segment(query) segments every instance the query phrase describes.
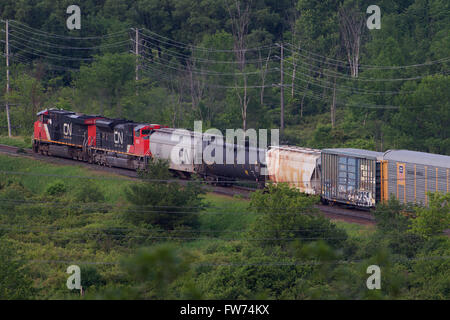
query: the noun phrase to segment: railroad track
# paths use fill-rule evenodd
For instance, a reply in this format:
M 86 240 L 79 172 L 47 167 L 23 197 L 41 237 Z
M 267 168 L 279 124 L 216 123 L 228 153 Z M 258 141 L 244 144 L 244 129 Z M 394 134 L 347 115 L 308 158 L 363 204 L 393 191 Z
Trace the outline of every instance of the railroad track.
M 369 212 L 356 209 L 343 208 L 338 206 L 317 205 L 316 207 L 328 217 L 355 223 L 366 224 L 375 224 L 375 219 L 373 215 Z
M 76 164 L 98 171 L 102 171 L 110 173 L 114 173 L 131 178 L 139 178 L 136 172 L 132 170 L 110 167 L 100 166 L 96 164 L 91 164 L 84 162 L 64 158 L 50 157 L 35 153 L 30 149 L 26 149 L 0 144 L 0 153 L 7 154 L 13 156 L 26 157 L 36 159 L 55 164 L 72 165 Z M 353 210 L 335 206 L 333 207 L 321 205 L 317 205 L 317 208 L 329 218 L 353 223 L 364 224 L 375 224 L 373 216 L 369 213 L 354 209 Z M 251 188 L 240 186 L 225 187 L 212 185 L 208 185 L 207 189 L 214 193 L 233 197 L 238 196 L 244 198 L 250 198 L 251 193 L 255 190 Z M 180 183 L 184 184 L 188 182 L 188 180 L 180 180 Z

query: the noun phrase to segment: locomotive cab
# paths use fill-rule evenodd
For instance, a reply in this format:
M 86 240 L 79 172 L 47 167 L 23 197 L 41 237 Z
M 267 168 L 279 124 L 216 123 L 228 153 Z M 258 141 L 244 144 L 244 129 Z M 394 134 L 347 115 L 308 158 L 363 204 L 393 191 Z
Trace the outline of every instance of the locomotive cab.
M 136 154 L 149 156 L 151 155 L 149 143 L 150 141 L 150 136 L 156 129 L 160 129 L 161 127 L 160 125 L 150 124 L 151 125 L 143 124 L 139 124 L 141 125 L 137 125 L 134 129 L 134 145 L 135 149 L 134 151 Z

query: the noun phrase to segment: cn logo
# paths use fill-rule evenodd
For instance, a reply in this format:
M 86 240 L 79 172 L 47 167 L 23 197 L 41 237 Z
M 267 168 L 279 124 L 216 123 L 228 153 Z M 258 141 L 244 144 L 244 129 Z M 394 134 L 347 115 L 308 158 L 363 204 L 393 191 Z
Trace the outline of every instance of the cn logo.
M 114 132 L 114 142 L 115 144 L 119 144 L 122 145 L 123 143 L 123 132 L 115 131 Z
M 64 123 L 63 128 L 63 132 L 65 136 L 71 136 L 72 134 L 72 124 Z

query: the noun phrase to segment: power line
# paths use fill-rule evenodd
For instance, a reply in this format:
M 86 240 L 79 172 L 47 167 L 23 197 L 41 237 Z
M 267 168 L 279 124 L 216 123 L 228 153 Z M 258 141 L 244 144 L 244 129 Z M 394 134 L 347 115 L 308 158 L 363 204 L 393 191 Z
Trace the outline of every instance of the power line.
M 48 42 L 31 38 L 22 38 L 22 36 L 20 36 L 14 35 L 14 32 L 9 34 L 11 35 L 11 36 L 19 40 L 30 42 L 37 45 L 58 49 L 82 50 L 87 50 L 102 49 L 112 47 L 117 47 L 121 46 L 125 44 L 129 44 L 129 40 L 124 40 L 113 43 L 108 43 L 90 47 L 83 47 L 65 46 L 58 44 Z
M 142 234 L 167 233 L 241 233 L 261 233 L 272 232 L 275 230 L 265 229 L 249 229 L 227 230 L 201 229 L 184 229 L 162 230 L 151 230 L 145 229 L 143 230 L 134 228 L 102 227 L 89 228 L 89 225 L 79 226 L 79 228 L 87 228 L 89 230 L 79 230 L 81 233 L 93 229 L 99 231 L 134 232 Z M 29 225 L 20 225 L 0 224 L 0 230 L 5 230 L 25 232 L 41 232 L 48 229 L 64 229 L 64 227 L 50 226 L 39 226 L 33 225 L 31 229 Z M 275 232 L 320 232 L 340 230 L 341 229 L 325 228 L 303 228 L 301 229 L 276 229 Z M 116 235 L 122 235 L 121 233 Z
M 145 28 L 140 29 L 153 35 L 153 37 L 147 34 L 142 33 L 142 35 L 162 43 L 168 44 L 168 45 L 184 49 L 193 50 L 205 51 L 210 52 L 227 52 L 256 51 L 264 49 L 273 48 L 276 46 L 274 45 L 264 46 L 252 48 L 248 48 L 244 50 L 234 49 L 217 49 L 194 46 L 191 44 L 182 43 L 160 35 L 149 30 Z
M 411 105 L 405 106 L 383 105 L 371 104 L 363 103 L 353 104 L 346 102 L 341 102 L 337 101 L 336 104 L 340 106 L 347 107 L 357 108 L 378 109 L 398 109 L 402 108 L 409 109 L 421 108 L 432 107 L 434 108 L 436 106 L 432 105 L 412 106 Z M 322 98 L 318 97 L 322 94 L 313 95 L 306 93 L 308 92 L 301 91 L 300 92 L 298 88 L 294 88 L 294 92 L 300 95 L 304 95 L 309 98 L 322 101 L 329 102 L 330 98 Z M 307 91 L 310 89 L 304 87 L 300 87 L 300 89 L 303 89 Z
M 332 78 L 336 77 L 337 78 L 355 82 L 359 81 L 370 82 L 386 82 L 393 81 L 391 82 L 398 81 L 409 81 L 422 79 L 431 76 L 444 75 L 448 74 L 445 72 L 432 74 L 413 77 L 405 78 L 368 78 L 357 76 L 359 77 L 354 77 L 331 70 L 318 67 L 315 66 L 310 63 L 304 62 L 303 60 L 299 60 L 295 63 L 290 61 L 287 59 L 284 61 L 295 67 L 298 67 L 302 69 L 310 72 L 314 72 L 316 74 L 322 74 Z M 317 70 L 311 70 L 315 68 Z
M 31 51 L 27 50 L 24 49 L 19 46 L 12 45 L 10 46 L 20 51 L 22 51 L 29 54 L 45 58 L 70 61 L 91 61 L 95 59 L 93 58 L 72 57 L 62 56 L 60 55 L 47 52 L 34 48 L 32 48 L 28 46 L 21 44 L 25 47 L 31 49 Z M 45 54 L 44 55 L 33 52 L 34 51 L 32 50 L 40 52 Z M 15 43 L 17 41 L 11 40 Z
M 241 63 L 239 61 L 229 60 L 216 60 L 200 58 L 193 55 L 188 55 L 176 52 L 165 48 L 162 52 L 162 54 L 181 59 L 187 61 L 198 61 L 203 63 L 220 64 L 237 64 Z M 266 62 L 267 58 L 262 58 L 260 59 L 246 60 L 246 63 L 255 63 Z M 151 50 L 156 49 L 148 46 L 144 44 L 140 44 L 140 46 L 144 47 Z M 132 42 L 135 43 L 135 39 L 131 39 Z
M 163 58 L 153 59 L 153 60 L 141 55 L 143 59 L 152 63 L 155 64 L 182 72 L 187 72 L 185 73 L 191 72 L 195 74 L 215 76 L 238 76 L 254 74 L 261 74 L 261 71 L 238 72 L 233 72 L 229 73 L 213 71 L 206 70 L 193 68 L 192 69 L 184 68 L 180 68 L 178 64 L 176 67 L 169 66 L 175 62 Z M 266 71 L 267 72 L 273 72 L 278 70 L 273 68 Z M 160 60 L 165 63 L 161 63 L 155 60 Z
M 405 65 L 399 66 L 390 66 L 374 65 L 370 65 L 358 64 L 359 68 L 372 69 L 398 69 L 418 67 L 436 64 L 445 62 L 450 61 L 450 57 L 444 58 L 420 64 Z M 318 56 L 324 59 L 333 61 L 345 65 L 342 67 L 349 67 L 348 62 L 327 57 L 319 55 L 313 52 L 295 46 L 287 42 L 286 45 L 294 48 L 300 51 L 304 51 L 311 55 Z M 309 59 L 334 66 L 337 64 L 335 63 L 328 63 L 327 61 L 319 60 L 312 58 Z M 287 49 L 292 51 L 292 49 Z M 302 57 L 307 57 L 306 55 Z
M 344 85 L 336 85 L 336 90 L 340 91 L 347 92 L 354 94 L 360 94 L 364 95 L 366 94 L 370 95 L 389 94 L 408 94 L 416 92 L 414 91 L 377 91 L 364 89 L 360 89 Z M 313 85 L 328 89 L 334 89 L 333 87 L 325 86 L 320 84 L 314 83 L 318 80 L 316 78 L 301 72 L 296 72 L 295 76 L 288 72 L 284 72 L 289 76 L 293 78 L 302 82 L 306 82 Z M 308 78 L 313 79 L 312 81 L 308 81 L 302 78 L 296 77 L 297 74 L 300 74 Z M 324 80 L 325 84 L 331 85 L 333 83 Z M 344 87 L 346 89 L 340 89 Z
M 228 267 L 263 266 L 269 267 L 286 266 L 312 265 L 347 264 L 355 264 L 367 262 L 374 257 L 367 257 L 366 259 L 350 260 L 342 260 L 322 261 L 318 260 L 300 261 L 276 261 L 254 262 L 209 262 L 191 263 L 190 265 L 194 267 Z M 25 260 L 17 259 L 20 261 L 30 263 L 62 264 L 77 265 L 118 265 L 120 262 L 100 261 L 88 261 L 66 260 Z M 391 260 L 399 262 L 406 261 L 431 261 L 446 260 L 450 259 L 450 256 L 424 256 L 426 257 L 406 258 L 395 258 Z
M 246 87 L 242 86 L 230 85 L 229 86 L 223 85 L 219 85 L 213 84 L 209 82 L 205 79 L 205 81 L 201 84 L 207 87 L 213 88 L 230 89 L 243 89 L 245 88 L 249 89 L 266 88 L 271 88 L 276 86 L 272 84 L 261 86 L 263 85 L 247 85 Z M 152 72 L 156 71 L 160 73 L 161 73 L 161 77 L 168 81 L 170 81 L 175 82 L 176 80 L 164 74 L 165 72 L 157 68 L 149 66 L 150 65 L 145 64 L 141 64 L 140 66 L 142 71 L 143 70 L 147 72 L 146 74 L 153 74 Z M 217 76 L 222 76 L 220 75 L 214 75 Z M 209 76 L 207 75 L 205 74 L 205 76 Z
M 17 26 L 13 26 L 13 27 L 23 31 L 29 33 L 45 37 L 52 38 L 69 39 L 74 40 L 79 39 L 77 40 L 99 39 L 109 38 L 114 37 L 121 36 L 125 34 L 128 34 L 129 30 L 128 28 L 123 30 L 111 33 L 105 35 L 95 36 L 79 37 L 69 36 L 65 36 L 47 32 L 45 32 L 41 30 L 35 29 L 26 25 L 15 20 L 8 20 L 11 22 L 21 25 L 22 27 Z M 1 21 L 5 21 L 3 20 L 0 19 Z

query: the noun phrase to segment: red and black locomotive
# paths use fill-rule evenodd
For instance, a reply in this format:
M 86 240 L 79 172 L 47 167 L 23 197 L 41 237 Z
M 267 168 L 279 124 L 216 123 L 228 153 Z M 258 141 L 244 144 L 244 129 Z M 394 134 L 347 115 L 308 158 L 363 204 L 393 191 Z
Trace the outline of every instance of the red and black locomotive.
M 33 151 L 48 155 L 52 155 L 109 166 L 114 166 L 132 169 L 144 169 L 151 154 L 149 144 L 149 134 L 162 127 L 158 125 L 135 123 L 129 120 L 111 119 L 95 115 L 85 115 L 63 110 L 50 109 L 37 113 L 38 119 L 34 124 Z

